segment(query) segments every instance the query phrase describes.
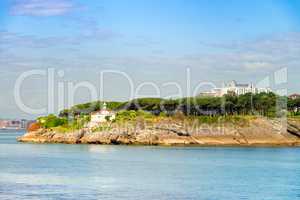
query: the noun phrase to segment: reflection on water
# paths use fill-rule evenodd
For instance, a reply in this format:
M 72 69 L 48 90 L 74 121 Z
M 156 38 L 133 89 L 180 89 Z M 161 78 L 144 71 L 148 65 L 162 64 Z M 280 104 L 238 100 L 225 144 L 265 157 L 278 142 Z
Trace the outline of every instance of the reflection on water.
M 205 199 L 251 199 L 292 200 L 300 198 L 300 149 L 284 148 L 176 148 L 154 147 L 83 145 L 44 144 L 23 144 L 15 142 L 15 137 L 21 134 L 16 132 L 0 132 L 0 199 Z
M 103 154 L 111 152 L 115 150 L 115 147 L 106 145 L 103 146 L 99 145 L 89 145 L 88 148 L 89 152 L 96 153 L 103 153 Z

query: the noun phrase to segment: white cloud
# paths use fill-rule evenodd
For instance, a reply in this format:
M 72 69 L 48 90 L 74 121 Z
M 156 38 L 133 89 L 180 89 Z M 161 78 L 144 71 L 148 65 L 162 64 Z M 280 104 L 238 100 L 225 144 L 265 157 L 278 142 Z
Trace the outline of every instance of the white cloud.
M 275 35 L 243 42 L 214 45 L 214 48 L 227 48 L 223 51 L 219 51 L 207 53 L 189 54 L 181 56 L 177 56 L 168 54 L 136 55 L 129 53 L 125 55 L 119 54 L 117 50 L 118 46 L 112 47 L 107 54 L 105 52 L 97 53 L 86 53 L 81 50 L 87 47 L 80 45 L 86 42 L 100 40 L 109 40 L 120 36 L 120 35 L 105 29 L 94 29 L 81 35 L 66 37 L 36 37 L 4 32 L 0 33 L 0 42 L 5 49 L 9 49 L 12 55 L 0 57 L 0 62 L 1 66 L 6 66 L 5 63 L 14 65 L 14 68 L 21 68 L 20 63 L 26 63 L 29 67 L 31 64 L 47 62 L 46 66 L 54 66 L 60 68 L 71 67 L 75 69 L 84 67 L 91 70 L 95 70 L 95 68 L 105 68 L 124 69 L 137 72 L 150 73 L 156 72 L 160 76 L 164 76 L 167 74 L 175 74 L 186 67 L 190 67 L 195 74 L 205 74 L 206 78 L 218 79 L 222 76 L 231 79 L 241 79 L 245 77 L 255 77 L 273 72 L 280 68 L 287 67 L 293 71 L 298 71 L 300 63 L 300 33 L 288 33 L 279 36 Z M 44 56 L 20 58 L 13 56 L 16 48 L 24 47 L 36 52 L 47 52 Z M 60 52 L 68 47 L 72 49 L 72 53 L 68 51 L 68 54 L 60 54 Z M 55 52 L 52 55 L 48 52 Z
M 215 44 L 202 43 L 202 45 L 208 46 L 214 48 L 218 50 L 222 50 L 227 53 L 217 53 L 211 56 L 213 64 L 209 65 L 215 69 L 232 72 L 232 71 L 248 73 L 262 72 L 266 72 L 278 69 L 284 67 L 293 67 L 300 64 L 300 32 L 291 32 L 287 33 L 275 34 L 257 38 L 252 40 L 244 41 L 238 41 L 226 43 L 213 43 Z M 207 56 L 201 54 L 202 60 Z
M 104 29 L 96 28 L 88 33 L 84 33 L 76 35 L 64 36 L 57 36 L 41 37 L 33 35 L 28 35 L 12 32 L 4 31 L 0 31 L 0 52 L 2 48 L 8 49 L 11 48 L 30 48 L 35 49 L 46 48 L 54 48 L 62 46 L 67 46 L 71 47 L 80 45 L 86 42 L 93 41 L 106 41 L 121 37 L 122 35 L 109 29 Z
M 77 8 L 79 8 L 73 1 L 69 0 L 17 0 L 13 5 L 10 11 L 12 15 L 18 15 L 39 16 L 53 16 L 62 15 L 68 13 Z
M 273 64 L 268 62 L 262 61 L 256 61 L 254 62 L 245 62 L 244 65 L 245 68 L 250 70 L 265 69 L 272 69 L 273 65 Z

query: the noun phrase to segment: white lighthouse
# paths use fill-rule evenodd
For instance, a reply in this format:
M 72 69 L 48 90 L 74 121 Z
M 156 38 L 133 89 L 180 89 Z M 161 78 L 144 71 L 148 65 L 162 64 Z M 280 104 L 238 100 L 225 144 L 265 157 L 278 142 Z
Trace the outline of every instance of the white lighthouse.
M 116 115 L 115 112 L 111 111 L 107 109 L 107 104 L 104 102 L 102 107 L 101 110 L 97 111 L 91 113 L 91 117 L 90 126 L 91 127 L 97 126 L 98 124 L 112 120 L 114 120 Z

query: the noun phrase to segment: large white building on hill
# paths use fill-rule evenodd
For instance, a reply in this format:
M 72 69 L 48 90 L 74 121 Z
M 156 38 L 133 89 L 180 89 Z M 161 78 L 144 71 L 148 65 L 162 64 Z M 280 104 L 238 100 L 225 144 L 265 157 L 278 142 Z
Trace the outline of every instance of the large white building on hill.
M 269 88 L 260 88 L 253 86 L 255 85 L 251 83 L 249 84 L 240 84 L 235 81 L 231 81 L 223 84 L 223 87 L 219 88 L 215 88 L 210 91 L 200 93 L 200 96 L 206 96 L 221 97 L 227 94 L 230 94 L 241 95 L 249 93 L 256 94 L 264 92 L 269 93 L 267 92 L 271 92 L 271 89 Z

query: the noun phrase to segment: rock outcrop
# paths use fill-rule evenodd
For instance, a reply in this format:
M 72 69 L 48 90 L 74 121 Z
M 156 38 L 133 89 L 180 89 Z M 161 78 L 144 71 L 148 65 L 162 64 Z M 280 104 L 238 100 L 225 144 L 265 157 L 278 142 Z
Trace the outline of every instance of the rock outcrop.
M 109 130 L 96 132 L 92 132 L 86 129 L 81 130 L 69 133 L 60 133 L 50 130 L 41 129 L 36 131 L 26 133 L 25 135 L 18 138 L 18 141 L 22 142 L 45 143 L 87 144 L 113 144 L 136 145 L 165 145 L 169 146 L 178 145 L 217 146 L 300 146 L 300 125 L 299 121 L 295 120 L 288 121 L 270 120 L 262 118 L 251 119 L 247 125 L 220 124 L 222 125 L 205 125 L 195 127 L 173 122 L 159 122 L 150 127 L 144 126 L 132 129 L 113 127 Z

